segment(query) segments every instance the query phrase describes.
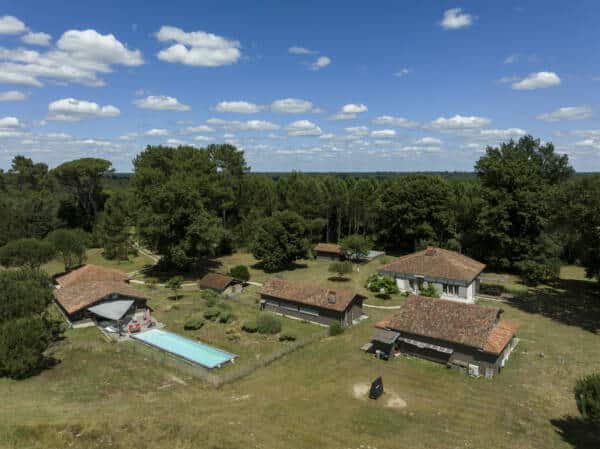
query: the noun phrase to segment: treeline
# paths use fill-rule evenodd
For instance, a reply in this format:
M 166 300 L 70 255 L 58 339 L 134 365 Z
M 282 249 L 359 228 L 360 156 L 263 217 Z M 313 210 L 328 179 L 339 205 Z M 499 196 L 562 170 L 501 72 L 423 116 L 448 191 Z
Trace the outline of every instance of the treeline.
M 204 259 L 247 247 L 274 272 L 306 254 L 315 241 L 337 242 L 353 234 L 369 238 L 377 248 L 398 253 L 410 252 L 432 244 L 460 251 L 487 263 L 491 268 L 523 273 L 532 283 L 549 280 L 557 275 L 561 261 L 584 264 L 590 277 L 598 277 L 600 270 L 600 175 L 576 176 L 566 156 L 557 154 L 552 146 L 528 136 L 490 148 L 475 164 L 475 176 L 444 176 L 428 174 L 389 176 L 350 176 L 293 173 L 277 175 L 250 174 L 243 152 L 230 145 L 211 145 L 205 148 L 149 146 L 133 160 L 134 174 L 130 179 L 112 176 L 110 162 L 99 159 L 84 159 L 68 162 L 52 170 L 23 157 L 16 157 L 10 170 L 0 175 L 0 246 L 22 238 L 43 239 L 58 228 L 80 229 L 89 234 L 89 245 L 102 245 L 108 258 L 127 258 L 137 242 L 162 255 L 162 264 L 181 269 L 190 269 Z

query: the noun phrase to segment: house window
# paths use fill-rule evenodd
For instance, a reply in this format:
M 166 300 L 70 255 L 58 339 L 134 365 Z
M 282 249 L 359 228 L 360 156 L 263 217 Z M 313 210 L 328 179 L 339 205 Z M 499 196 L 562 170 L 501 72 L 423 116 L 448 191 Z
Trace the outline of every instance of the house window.
M 416 285 L 415 280 L 411 279 L 409 281 L 409 286 L 412 291 L 416 291 Z
M 443 290 L 444 294 L 452 295 L 454 296 L 458 296 L 459 294 L 459 286 L 455 285 L 445 284 L 443 284 Z
M 301 306 L 300 307 L 300 312 L 301 312 L 308 315 L 319 316 L 319 312 L 313 309 Z

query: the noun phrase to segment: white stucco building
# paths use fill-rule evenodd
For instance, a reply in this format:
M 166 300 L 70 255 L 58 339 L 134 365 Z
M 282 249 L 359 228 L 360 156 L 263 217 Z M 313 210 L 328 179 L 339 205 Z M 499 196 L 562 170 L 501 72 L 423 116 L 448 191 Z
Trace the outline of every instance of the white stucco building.
M 388 275 L 395 279 L 398 287 L 401 291 L 419 294 L 424 285 L 434 285 L 443 299 L 472 303 L 479 288 L 479 276 L 486 266 L 475 260 L 456 252 L 434 247 L 428 247 L 427 249 L 401 257 L 377 270 L 380 275 Z

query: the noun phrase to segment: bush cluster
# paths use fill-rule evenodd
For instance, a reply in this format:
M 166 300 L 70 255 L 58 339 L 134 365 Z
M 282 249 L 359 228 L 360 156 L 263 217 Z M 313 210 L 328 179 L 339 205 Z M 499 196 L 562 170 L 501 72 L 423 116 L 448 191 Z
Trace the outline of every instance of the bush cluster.
M 197 330 L 201 328 L 202 328 L 205 323 L 205 320 L 202 316 L 198 315 L 191 315 L 184 323 L 184 329 L 187 330 Z
M 344 329 L 340 323 L 336 321 L 332 323 L 329 327 L 329 335 L 332 336 L 336 336 L 342 334 L 344 331 Z
M 280 333 L 279 338 L 280 341 L 295 341 L 297 338 L 296 334 L 290 331 L 284 331 Z
M 256 321 L 257 320 L 249 320 L 245 322 L 244 322 L 242 326 L 242 330 L 249 333 L 255 333 L 258 331 L 258 327 Z
M 260 313 L 256 321 L 257 327 L 258 332 L 262 334 L 276 334 L 280 332 L 282 327 L 281 322 L 278 318 L 271 314 L 267 313 Z

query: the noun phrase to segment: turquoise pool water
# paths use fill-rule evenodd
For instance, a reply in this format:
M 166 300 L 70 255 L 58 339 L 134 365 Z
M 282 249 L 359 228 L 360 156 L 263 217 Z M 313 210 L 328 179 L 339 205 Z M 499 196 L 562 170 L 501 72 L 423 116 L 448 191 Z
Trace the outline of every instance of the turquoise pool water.
M 219 366 L 226 362 L 233 360 L 237 356 L 205 344 L 195 341 L 161 329 L 153 329 L 141 333 L 132 335 L 133 338 L 198 364 L 208 368 L 214 368 Z

